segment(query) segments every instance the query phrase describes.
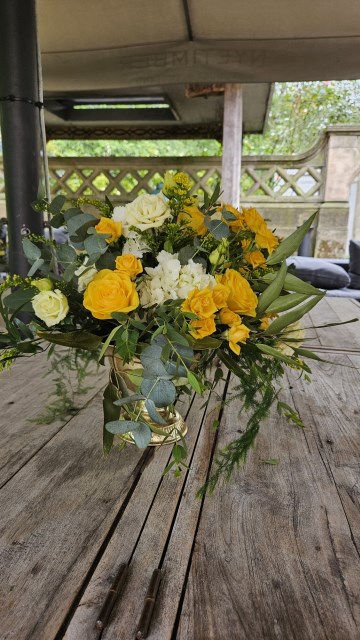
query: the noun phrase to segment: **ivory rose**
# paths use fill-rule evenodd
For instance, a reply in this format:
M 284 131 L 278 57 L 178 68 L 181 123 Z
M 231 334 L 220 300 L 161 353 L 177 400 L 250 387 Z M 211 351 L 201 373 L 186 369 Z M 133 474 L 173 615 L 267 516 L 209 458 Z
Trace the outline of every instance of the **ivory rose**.
M 168 204 L 162 196 L 145 194 L 139 196 L 132 202 L 125 206 L 125 212 L 127 224 L 130 228 L 132 226 L 142 231 L 159 227 L 163 224 L 165 220 L 171 217 L 171 212 Z
M 53 290 L 55 291 L 44 290 L 35 295 L 31 302 L 36 316 L 43 321 L 44 321 L 47 327 L 51 327 L 61 322 L 66 316 L 69 310 L 68 300 L 64 294 L 58 289 Z
M 113 312 L 117 312 L 128 313 L 139 306 L 139 298 L 136 289 L 135 284 L 131 281 L 130 277 L 119 272 L 107 269 L 103 269 L 98 272 L 88 286 L 85 292 L 83 303 L 84 307 L 89 310 L 94 317 L 98 319 L 110 319 Z
M 92 266 L 87 267 L 88 257 L 86 257 L 83 264 L 79 266 L 79 268 L 73 274 L 78 277 L 78 291 L 83 292 L 91 281 L 97 272 L 96 268 Z
M 229 289 L 229 296 L 227 302 L 227 307 L 238 314 L 256 317 L 257 300 L 257 296 L 251 288 L 247 280 L 236 271 L 232 269 L 227 269 L 223 275 L 216 276 L 217 281 L 225 286 Z

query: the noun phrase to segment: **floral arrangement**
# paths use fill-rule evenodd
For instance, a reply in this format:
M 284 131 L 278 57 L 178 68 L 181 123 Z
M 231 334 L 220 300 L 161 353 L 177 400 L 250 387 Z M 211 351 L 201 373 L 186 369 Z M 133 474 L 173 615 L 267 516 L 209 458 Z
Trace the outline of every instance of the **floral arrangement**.
M 191 179 L 183 172 L 166 172 L 162 193 L 157 195 L 140 195 L 126 206 L 114 208 L 108 198 L 104 203 L 87 198 L 70 201 L 60 194 L 51 203 L 44 200 L 34 203 L 34 210 L 47 212 L 52 228 L 66 227 L 70 242 L 59 245 L 41 236 L 27 236 L 22 243 L 31 267 L 27 277 L 11 276 L 2 286 L 0 309 L 7 330 L 0 335 L 0 363 L 7 368 L 16 358 L 32 356 L 52 343 L 94 351 L 101 361 L 109 355 L 133 365 L 130 389 L 114 369 L 104 393 L 104 411 L 103 450 L 108 453 L 116 441 L 122 449 L 129 440 L 144 449 L 163 423 L 161 409 L 173 406 L 180 394 L 213 390 L 229 371 L 238 379 L 237 396 L 242 398 L 248 424 L 241 436 L 216 455 L 216 471 L 206 488 L 212 490 L 221 474 L 228 478 L 236 466 L 244 460 L 272 403 L 277 400 L 279 410 L 298 423 L 298 417 L 290 407 L 278 401 L 278 384 L 287 365 L 307 375 L 311 371 L 303 359 L 315 355 L 301 347 L 302 333 L 299 321 L 322 297 L 323 292 L 300 280 L 287 270 L 286 258 L 295 252 L 313 221 L 314 215 L 282 243 L 255 208 L 237 209 L 221 201 L 220 185 L 211 195 L 204 193 L 203 200 L 191 194 Z M 178 475 L 186 460 L 186 439 L 179 433 L 179 442 L 174 445 L 171 466 Z M 150 419 L 144 419 L 144 407 Z

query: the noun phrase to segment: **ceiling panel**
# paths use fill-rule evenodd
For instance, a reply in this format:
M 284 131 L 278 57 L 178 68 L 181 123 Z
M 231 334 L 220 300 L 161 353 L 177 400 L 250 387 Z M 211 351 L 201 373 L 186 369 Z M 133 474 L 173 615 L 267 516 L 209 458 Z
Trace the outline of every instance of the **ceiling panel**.
M 182 0 L 158 0 L 154 2 L 144 0 L 37 0 L 40 45 L 43 52 L 55 52 L 107 49 L 115 47 L 124 47 L 134 45 L 184 41 L 188 36 Z
M 190 17 L 194 39 L 226 40 L 253 39 L 308 38 L 339 37 L 360 35 L 360 0 L 302 0 L 297 2 L 293 0 L 255 0 L 228 0 L 224 3 L 208 0 L 188 0 Z

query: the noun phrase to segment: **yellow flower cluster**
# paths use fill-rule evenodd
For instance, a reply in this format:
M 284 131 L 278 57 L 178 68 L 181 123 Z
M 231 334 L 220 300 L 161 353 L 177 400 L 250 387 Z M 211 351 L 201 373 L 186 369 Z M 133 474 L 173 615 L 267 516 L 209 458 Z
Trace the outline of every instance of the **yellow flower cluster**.
M 191 180 L 189 176 L 183 172 L 177 172 L 175 175 L 168 171 L 165 173 L 163 190 L 165 194 L 170 195 L 186 195 L 190 191 L 191 185 Z
M 242 322 L 241 315 L 256 317 L 257 298 L 246 279 L 233 269 L 227 269 L 223 275 L 217 277 L 217 283 L 213 288 L 207 287 L 201 290 L 197 289 L 192 290 L 181 306 L 182 311 L 194 314 L 198 317 L 189 323 L 189 334 L 196 339 L 201 339 L 216 332 L 216 313 L 219 312 L 218 317 L 219 322 L 230 327 L 225 336 L 229 342 L 229 347 L 237 354 L 241 353 L 239 342 L 245 342 L 250 334 L 250 330 Z
M 260 249 L 266 249 L 271 254 L 280 242 L 271 230 L 262 216 L 255 208 L 242 208 L 240 212 L 229 204 L 225 204 L 220 210 L 224 207 L 228 211 L 235 215 L 237 219 L 226 222 L 234 233 L 245 230 L 249 230 L 255 233 L 255 242 Z M 245 254 L 245 258 L 255 269 L 266 261 L 261 251 L 257 250 L 253 252 Z M 245 249 L 251 242 L 245 241 Z M 223 219 L 224 223 L 227 220 Z

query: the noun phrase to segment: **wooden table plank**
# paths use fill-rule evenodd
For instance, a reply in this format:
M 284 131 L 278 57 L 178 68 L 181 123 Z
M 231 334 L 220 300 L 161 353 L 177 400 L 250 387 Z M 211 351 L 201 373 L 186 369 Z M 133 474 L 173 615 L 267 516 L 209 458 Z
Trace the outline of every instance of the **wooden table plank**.
M 48 370 L 49 364 L 46 358 L 46 354 L 40 354 L 34 358 L 25 358 L 15 363 L 9 371 L 4 372 L 1 376 L 0 427 L 1 436 L 0 463 L 0 487 L 5 483 L 41 448 L 65 425 L 71 417 L 58 419 L 47 425 L 37 424 L 29 420 L 35 420 L 49 400 L 49 396 L 55 387 L 54 379 L 55 374 L 44 375 Z M 92 364 L 87 373 L 86 383 L 88 390 L 76 399 L 79 408 L 84 407 L 105 383 L 109 374 L 104 366 L 96 370 L 96 366 Z M 75 380 L 73 371 L 70 379 Z
M 176 638 L 182 640 L 193 638 L 220 640 L 231 630 L 231 636 L 238 639 L 269 640 L 282 638 L 288 640 L 354 640 L 359 638 L 359 587 L 360 565 L 359 558 L 334 478 L 319 453 L 312 423 L 308 424 L 305 432 L 292 426 L 273 414 L 262 430 L 254 454 L 233 482 L 218 489 L 214 497 L 206 498 L 198 532 Z M 221 445 L 234 438 L 237 420 L 233 404 L 226 409 L 221 423 Z M 312 407 L 319 424 L 324 418 L 324 408 Z M 280 464 L 272 467 L 261 462 L 270 458 L 280 458 Z M 291 405 L 291 395 L 288 389 L 283 395 Z M 325 374 L 322 384 L 327 384 Z
M 175 618 L 187 563 L 186 559 L 190 553 L 200 505 L 194 498 L 193 474 L 195 469 L 197 482 L 204 482 L 208 465 L 209 451 L 214 434 L 209 428 L 216 416 L 217 399 L 214 395 L 207 407 L 203 407 L 204 398 L 197 398 L 191 407 L 186 419 L 189 426 L 187 438 L 189 452 L 192 459 L 189 477 L 184 473 L 182 478 L 178 479 L 171 473 L 162 478 L 161 474 L 169 459 L 170 449 L 164 446 L 156 451 L 156 456 L 146 469 L 99 565 L 82 598 L 65 635 L 64 640 L 76 640 L 82 637 L 92 640 L 99 637 L 99 633 L 93 628 L 109 584 L 108 577 L 121 562 L 127 562 L 131 557 L 130 572 L 121 600 L 116 606 L 108 627 L 101 636 L 105 640 L 135 637 L 136 627 L 143 606 L 145 593 L 153 570 L 159 566 L 163 568 L 163 556 L 166 552 L 169 535 L 178 507 L 181 511 L 185 500 L 187 505 L 182 523 L 182 536 L 186 535 L 186 543 L 181 550 L 182 562 L 170 579 L 177 583 L 177 596 L 172 603 L 172 611 L 168 611 L 167 619 Z M 156 610 L 162 609 L 162 594 L 168 578 L 169 565 L 166 565 Z M 161 627 L 160 636 L 162 640 L 170 639 L 173 622 L 168 630 Z M 201 424 L 206 423 L 199 436 Z M 145 514 L 139 519 L 139 512 Z
M 0 491 L 0 511 L 2 515 L 0 528 L 1 546 L 0 560 L 1 574 L 0 610 L 2 614 L 1 640 L 33 638 L 37 640 L 49 640 L 55 637 L 96 558 L 102 545 L 107 543 L 107 536 L 138 475 L 137 466 L 143 453 L 134 447 L 129 447 L 119 455 L 116 450 L 105 460 L 101 455 L 102 411 L 101 398 L 99 394 L 86 409 L 72 420 L 43 447 Z

